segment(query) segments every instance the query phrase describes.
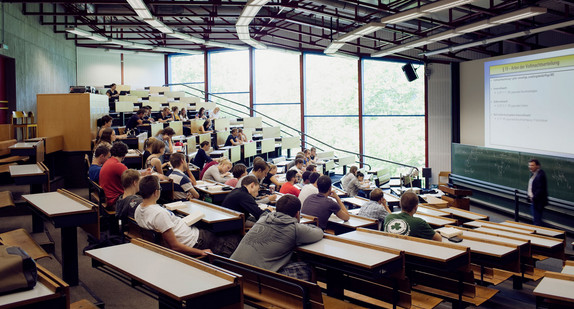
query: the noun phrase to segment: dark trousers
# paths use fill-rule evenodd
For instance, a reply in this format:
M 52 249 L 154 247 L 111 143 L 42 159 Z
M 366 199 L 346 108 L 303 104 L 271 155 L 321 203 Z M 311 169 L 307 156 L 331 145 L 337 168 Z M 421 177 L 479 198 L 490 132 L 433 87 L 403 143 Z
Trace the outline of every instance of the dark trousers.
M 532 202 L 531 207 L 531 211 L 533 219 L 533 224 L 539 226 L 543 226 L 542 217 L 543 212 L 543 208 L 541 207 L 539 207 L 535 206 Z

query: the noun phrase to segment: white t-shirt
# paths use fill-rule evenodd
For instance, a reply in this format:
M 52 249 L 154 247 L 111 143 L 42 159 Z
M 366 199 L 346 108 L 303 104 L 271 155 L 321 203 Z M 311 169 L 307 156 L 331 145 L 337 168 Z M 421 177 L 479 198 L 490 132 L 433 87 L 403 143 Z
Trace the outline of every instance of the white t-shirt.
M 308 185 L 304 185 L 301 190 L 298 197 L 300 200 L 302 205 L 307 197 L 314 194 L 318 194 L 318 188 L 317 188 L 312 184 L 306 184 Z
M 157 204 L 144 207 L 140 204 L 135 211 L 134 217 L 137 223 L 140 227 L 162 233 L 170 229 L 172 229 L 177 240 L 181 243 L 192 248 L 197 243 L 199 235 L 199 231 L 195 226 L 188 227 L 181 219 L 181 218 L 175 215 L 170 211 Z

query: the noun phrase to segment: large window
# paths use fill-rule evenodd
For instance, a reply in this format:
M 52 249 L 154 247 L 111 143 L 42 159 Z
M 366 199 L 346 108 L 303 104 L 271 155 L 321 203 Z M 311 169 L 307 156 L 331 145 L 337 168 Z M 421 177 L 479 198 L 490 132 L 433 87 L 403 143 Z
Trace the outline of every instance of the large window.
M 321 141 L 325 144 L 318 144 L 312 140 L 307 141 L 324 150 L 329 150 L 335 148 L 359 153 L 358 114 L 358 60 L 311 54 L 305 54 L 305 65 L 306 83 L 305 87 L 306 97 L 305 111 L 306 133 L 312 137 Z M 338 155 L 346 155 L 344 152 Z
M 293 130 L 286 127 L 286 126 L 264 117 L 263 120 L 273 126 L 281 126 L 283 131 L 291 135 L 296 135 L 296 130 L 301 130 L 300 85 L 300 68 L 299 64 L 300 58 L 300 53 L 274 51 L 270 50 L 257 50 L 255 53 L 255 63 L 254 67 L 255 77 L 255 100 L 254 107 L 258 115 L 265 116 L 275 119 L 295 129 Z
M 250 63 L 249 58 L 249 51 L 233 51 L 209 52 L 210 72 L 209 74 L 210 78 L 209 85 L 211 95 L 210 100 L 216 102 L 224 114 L 230 114 L 244 117 L 250 115 L 249 106 L 249 67 Z
M 425 152 L 424 82 L 423 77 L 411 82 L 407 81 L 401 67 L 405 64 L 370 60 L 363 60 L 364 79 L 363 88 L 364 103 L 363 107 L 364 123 L 364 154 L 370 156 L 398 162 L 419 167 L 424 166 Z M 374 167 L 387 167 L 393 175 L 407 172 L 409 168 L 404 168 L 391 164 L 383 164 L 372 159 L 364 160 Z M 420 76 L 424 76 L 424 69 L 421 65 L 416 72 Z
M 172 91 L 185 91 L 192 95 L 197 96 L 203 99 L 205 97 L 202 92 L 204 89 L 204 54 L 198 55 L 174 56 L 170 57 L 170 83 L 186 83 L 187 86 L 173 86 Z

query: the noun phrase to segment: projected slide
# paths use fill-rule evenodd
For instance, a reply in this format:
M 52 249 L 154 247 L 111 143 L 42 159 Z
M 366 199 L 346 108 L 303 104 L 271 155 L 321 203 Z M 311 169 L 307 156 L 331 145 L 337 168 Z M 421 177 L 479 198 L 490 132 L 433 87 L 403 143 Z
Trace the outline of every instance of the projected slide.
M 574 100 L 574 48 L 560 51 L 494 61 L 485 63 L 485 146 L 489 147 L 570 157 L 574 157 Z

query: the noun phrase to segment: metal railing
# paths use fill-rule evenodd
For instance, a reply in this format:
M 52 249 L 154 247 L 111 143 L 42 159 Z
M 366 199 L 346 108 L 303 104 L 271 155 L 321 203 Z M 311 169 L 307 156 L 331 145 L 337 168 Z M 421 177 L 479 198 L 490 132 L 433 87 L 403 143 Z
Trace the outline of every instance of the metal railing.
M 242 104 L 217 95 L 191 86 L 198 83 L 170 83 L 163 86 L 182 86 L 198 92 L 202 93 L 203 97 L 198 96 L 195 94 L 187 91 L 183 91 L 189 95 L 203 99 L 207 97 L 211 98 L 215 98 L 240 107 L 248 110 L 247 111 L 243 111 L 228 105 L 219 104 L 230 110 L 246 115 L 250 117 L 252 112 L 255 112 L 257 115 L 270 120 L 281 125 L 281 132 L 289 135 L 290 136 L 294 136 L 291 132 L 283 130 L 283 127 L 288 128 L 296 132 L 300 136 L 305 136 L 305 143 L 317 148 L 319 150 L 324 151 L 318 144 L 322 145 L 339 152 L 355 155 L 360 159 L 357 163 L 368 166 L 370 171 L 372 169 L 371 165 L 365 162 L 362 158 L 366 158 L 378 161 L 400 166 L 415 169 L 418 173 L 419 169 L 415 166 L 393 161 L 358 153 L 351 151 L 338 148 L 328 144 L 309 135 L 300 131 L 300 130 L 256 110 Z M 262 123 L 269 126 L 273 126 L 270 122 L 263 120 Z M 232 116 L 241 118 L 243 116 L 233 114 L 226 112 L 228 114 Z M 315 141 L 310 143 L 309 140 Z

